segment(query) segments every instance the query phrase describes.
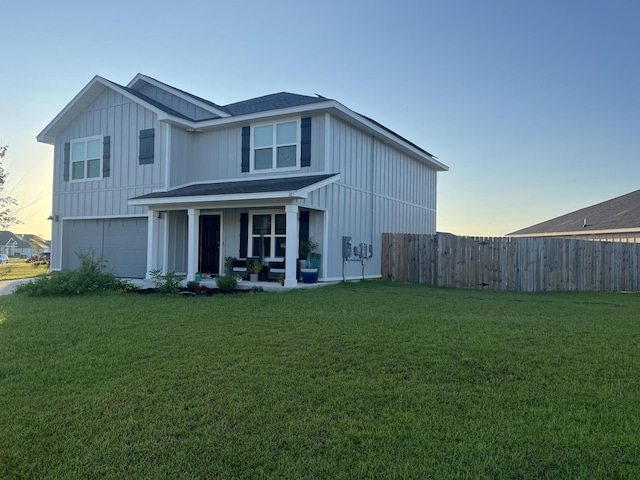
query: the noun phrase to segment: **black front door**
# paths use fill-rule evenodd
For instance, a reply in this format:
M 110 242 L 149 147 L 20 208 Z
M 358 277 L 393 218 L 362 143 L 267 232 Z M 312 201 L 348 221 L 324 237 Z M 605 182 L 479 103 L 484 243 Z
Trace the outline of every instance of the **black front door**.
M 199 257 L 199 272 L 207 274 L 219 274 L 220 240 L 220 215 L 200 215 L 200 222 Z

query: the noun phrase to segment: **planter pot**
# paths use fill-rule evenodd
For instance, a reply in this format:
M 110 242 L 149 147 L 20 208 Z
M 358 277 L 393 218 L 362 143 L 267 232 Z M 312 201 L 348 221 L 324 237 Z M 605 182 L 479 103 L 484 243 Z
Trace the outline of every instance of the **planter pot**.
M 253 282 L 258 282 L 259 278 L 259 274 L 255 273 L 250 273 L 250 281 Z
M 318 270 L 314 268 L 303 268 L 305 269 L 301 269 L 301 275 L 304 283 L 315 283 L 317 280 L 317 276 Z
M 195 280 L 196 282 L 200 282 L 202 279 L 202 274 L 200 273 L 196 273 L 195 276 Z
M 307 266 L 307 264 L 306 259 L 299 259 L 298 262 L 298 268 L 297 272 L 299 273 L 299 280 L 302 281 L 302 279 L 301 270 L 306 268 Z

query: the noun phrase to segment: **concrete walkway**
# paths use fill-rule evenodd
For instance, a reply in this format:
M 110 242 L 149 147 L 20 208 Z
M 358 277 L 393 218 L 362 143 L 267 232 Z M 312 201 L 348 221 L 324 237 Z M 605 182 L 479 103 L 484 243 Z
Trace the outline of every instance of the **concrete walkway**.
M 27 279 L 7 280 L 0 281 L 0 295 L 7 295 L 14 292 L 16 286 L 23 283 L 33 280 L 32 278 L 25 278 Z

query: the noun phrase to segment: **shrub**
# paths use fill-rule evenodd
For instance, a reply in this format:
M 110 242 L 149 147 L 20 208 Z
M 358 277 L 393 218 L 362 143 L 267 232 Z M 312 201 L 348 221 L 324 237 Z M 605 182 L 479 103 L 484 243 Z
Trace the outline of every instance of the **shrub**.
M 127 292 L 137 289 L 133 285 L 119 279 L 111 272 L 105 271 L 106 265 L 102 258 L 96 259 L 92 249 L 86 252 L 79 250 L 76 254 L 80 262 L 80 266 L 73 270 L 64 270 L 57 272 L 52 271 L 50 275 L 39 277 L 32 281 L 17 286 L 15 292 L 31 296 L 76 295 L 107 291 Z
M 186 285 L 187 290 L 191 291 L 192 292 L 196 292 L 198 288 L 199 284 L 199 282 L 194 280 L 190 280 L 192 281 L 188 281 Z
M 150 274 L 155 288 L 161 293 L 174 294 L 178 294 L 180 287 L 182 279 L 173 272 L 169 272 L 163 276 L 161 269 L 155 269 L 150 271 Z
M 220 276 L 216 277 L 216 284 L 219 289 L 224 291 L 228 291 L 235 290 L 237 286 L 237 281 L 235 277 L 230 275 Z

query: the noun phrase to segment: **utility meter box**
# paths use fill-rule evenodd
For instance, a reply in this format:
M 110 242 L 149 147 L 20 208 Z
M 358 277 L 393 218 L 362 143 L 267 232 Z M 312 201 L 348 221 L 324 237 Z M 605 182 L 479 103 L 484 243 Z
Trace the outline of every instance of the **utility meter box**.
M 370 244 L 364 243 L 360 243 L 358 247 L 358 254 L 359 258 L 363 259 L 367 259 L 372 257 L 372 248 Z M 355 251 L 355 246 L 354 249 Z
M 347 236 L 343 236 L 342 239 L 342 254 L 343 258 L 347 259 L 351 258 L 352 254 L 352 242 L 351 237 Z

